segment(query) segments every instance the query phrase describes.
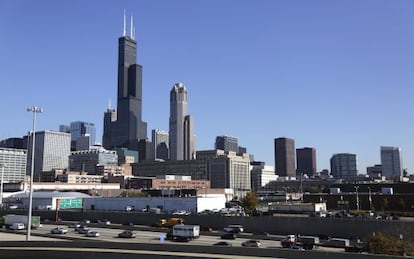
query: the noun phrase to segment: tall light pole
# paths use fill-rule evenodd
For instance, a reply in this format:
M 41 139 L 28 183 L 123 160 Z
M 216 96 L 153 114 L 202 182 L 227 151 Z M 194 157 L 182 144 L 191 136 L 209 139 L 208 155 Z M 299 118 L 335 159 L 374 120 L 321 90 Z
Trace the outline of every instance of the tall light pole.
M 370 207 L 369 207 L 371 211 L 372 209 L 372 200 L 371 191 L 371 187 L 368 187 L 369 193 L 369 201 Z
M 354 187 L 356 191 L 356 203 L 357 211 L 359 211 L 359 199 L 358 192 L 359 186 L 354 186 Z
M 4 173 L 4 169 L 6 165 L 5 163 L 0 163 L 0 166 L 2 170 L 1 171 L 1 175 L 0 192 L 0 205 L 2 209 L 3 207 L 3 189 Z
M 36 113 L 41 113 L 42 109 L 38 107 L 34 106 L 32 106 L 28 108 L 27 109 L 28 112 L 32 112 L 33 116 L 32 125 L 32 139 L 31 160 L 31 166 L 30 181 L 29 202 L 28 216 L 27 223 L 27 232 L 26 241 L 30 241 L 31 230 L 32 220 L 32 210 L 33 190 L 33 186 L 34 166 L 34 161 L 35 155 L 34 157 L 35 151 L 35 133 L 36 117 Z

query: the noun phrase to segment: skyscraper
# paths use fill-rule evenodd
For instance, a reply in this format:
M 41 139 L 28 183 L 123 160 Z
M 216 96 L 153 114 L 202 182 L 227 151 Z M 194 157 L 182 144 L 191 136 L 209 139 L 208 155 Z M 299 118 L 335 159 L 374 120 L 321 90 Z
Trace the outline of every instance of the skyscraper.
M 152 151 L 153 159 L 159 159 L 168 160 L 169 156 L 169 151 L 168 147 L 169 143 L 169 133 L 165 131 L 155 129 L 153 130 L 152 131 Z
M 234 137 L 226 136 L 217 136 L 216 138 L 215 145 L 215 149 L 223 150 L 227 152 L 229 151 L 233 151 L 234 152 L 239 153 L 238 139 Z
M 316 150 L 315 148 L 305 147 L 306 148 L 296 149 L 297 167 L 297 175 L 301 175 L 305 174 L 309 176 L 311 176 L 315 175 L 317 170 L 316 167 Z
M 69 164 L 70 146 L 71 139 L 71 135 L 68 133 L 52 131 L 43 131 L 39 132 L 36 132 L 35 141 L 35 157 L 34 172 L 37 173 L 44 171 L 49 171 L 53 169 L 67 169 Z M 29 147 L 28 152 L 27 173 L 29 174 L 31 166 L 31 149 Z M 31 143 L 32 135 L 25 137 L 25 141 L 31 148 Z
M 117 106 L 116 115 L 114 111 L 110 106 L 104 116 L 104 123 L 103 146 L 108 149 L 119 147 L 124 147 L 133 150 L 138 150 L 138 140 L 147 138 L 147 123 L 142 121 L 142 66 L 136 64 L 137 54 L 137 43 L 135 39 L 133 20 L 131 16 L 130 36 L 126 35 L 126 19 L 124 14 L 124 27 L 123 34 L 118 41 L 119 45 L 118 50 L 118 83 Z
M 395 147 L 381 146 L 381 156 L 382 172 L 382 176 L 384 176 L 388 179 L 392 179 L 395 177 L 401 177 L 403 174 L 403 169 L 401 153 L 401 149 L 397 147 Z
M 0 148 L 0 167 L 3 166 L 5 167 L 0 170 L 4 170 L 4 176 L 3 174 L 4 179 L 1 180 L 4 182 L 17 182 L 24 181 L 26 176 L 26 171 L 27 155 L 26 150 L 22 149 L 6 148 Z
M 91 146 L 95 145 L 95 139 L 96 133 L 95 124 L 93 123 L 81 121 L 77 121 L 75 122 L 71 122 L 70 125 L 71 141 L 76 141 L 80 138 L 85 136 L 89 136 L 89 146 Z
M 283 177 L 296 177 L 295 162 L 295 148 L 293 139 L 285 138 L 277 138 L 274 143 L 275 151 L 275 162 L 276 174 Z
M 170 107 L 169 130 L 169 136 L 170 160 L 189 160 L 195 158 L 195 140 L 193 130 L 193 121 L 191 116 L 187 114 L 187 91 L 183 83 L 176 83 L 170 92 Z
M 355 154 L 343 153 L 338 153 L 340 154 L 335 154 L 331 157 L 330 161 L 331 167 L 331 174 L 332 174 L 334 178 L 340 179 L 351 180 L 355 179 L 357 176 L 357 163 L 356 156 Z

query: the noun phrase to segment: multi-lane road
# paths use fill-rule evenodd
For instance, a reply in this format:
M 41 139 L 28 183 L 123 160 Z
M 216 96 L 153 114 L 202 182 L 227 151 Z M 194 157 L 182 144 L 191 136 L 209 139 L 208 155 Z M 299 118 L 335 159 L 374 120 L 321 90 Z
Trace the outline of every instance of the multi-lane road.
M 127 242 L 136 243 L 155 244 L 172 243 L 179 245 L 195 245 L 210 246 L 220 241 L 225 241 L 220 239 L 220 236 L 214 235 L 200 235 L 200 237 L 189 242 L 175 242 L 164 239 L 167 231 L 167 229 L 163 232 L 151 231 L 150 227 L 148 231 L 138 230 L 133 230 L 136 234 L 136 238 L 119 238 L 118 234 L 129 227 L 113 226 L 105 227 L 94 224 L 89 224 L 89 229 L 100 233 L 100 237 L 87 237 L 83 234 L 80 234 L 72 228 L 68 228 L 68 225 L 63 225 L 47 224 L 40 228 L 32 230 L 32 233 L 36 235 L 49 235 L 55 237 L 60 237 L 78 239 L 97 240 L 109 242 Z M 273 240 L 261 240 L 261 247 L 270 248 L 281 247 L 280 242 Z M 51 229 L 59 226 L 69 229 L 66 234 L 50 234 Z M 232 244 L 232 246 L 241 246 L 241 243 L 252 238 L 238 238 L 234 240 L 225 240 Z
M 100 237 L 87 237 L 83 234 L 80 234 L 73 229 L 68 227 L 69 223 L 65 224 L 44 224 L 41 228 L 32 230 L 33 235 L 46 235 L 50 237 L 69 239 L 75 239 L 96 240 L 108 242 L 138 243 L 149 244 L 165 244 L 188 245 L 211 246 L 220 241 L 226 241 L 232 244 L 232 247 L 241 247 L 243 242 L 252 239 L 258 239 L 261 243 L 261 248 L 281 248 L 280 241 L 276 240 L 281 238 L 275 238 L 261 239 L 247 233 L 242 235 L 234 240 L 224 240 L 220 239 L 220 233 L 216 233 L 218 232 L 201 234 L 200 237 L 189 242 L 177 242 L 166 240 L 165 236 L 169 229 L 155 229 L 143 226 L 129 227 L 118 225 L 103 226 L 98 224 L 87 224 L 90 230 L 96 231 L 100 233 Z M 136 238 L 119 238 L 117 235 L 125 229 L 132 229 L 136 234 Z M 51 234 L 51 230 L 59 226 L 68 229 L 67 234 Z M 326 247 L 317 247 L 317 250 L 337 252 L 343 252 L 345 249 Z
M 88 237 L 77 232 L 72 228 L 68 228 L 69 222 L 64 224 L 44 224 L 41 228 L 32 230 L 32 242 L 24 242 L 26 230 L 15 231 L 5 230 L 0 231 L 0 253 L 15 256 L 14 258 L 67 258 L 78 258 L 82 259 L 86 257 L 90 259 L 123 258 L 134 258 L 138 255 L 148 258 L 235 258 L 243 259 L 258 258 L 288 258 L 292 259 L 301 258 L 334 258 L 341 259 L 369 257 L 372 255 L 346 253 L 341 249 L 318 246 L 314 251 L 301 251 L 281 248 L 280 241 L 281 236 L 269 236 L 261 238 L 248 233 L 243 233 L 234 240 L 227 240 L 233 247 L 217 247 L 212 245 L 221 241 L 220 236 L 224 232 L 203 232 L 198 239 L 188 242 L 174 242 L 164 238 L 169 229 L 161 229 L 142 226 L 136 226 L 131 227 L 116 225 L 105 226 L 98 224 L 87 224 L 91 230 L 99 232 L 100 237 Z M 245 248 L 241 246 L 242 242 L 251 239 L 257 239 L 261 241 L 261 248 Z M 118 234 L 128 228 L 133 230 L 136 234 L 136 238 L 119 238 Z M 51 230 L 59 226 L 68 229 L 67 234 L 51 234 Z

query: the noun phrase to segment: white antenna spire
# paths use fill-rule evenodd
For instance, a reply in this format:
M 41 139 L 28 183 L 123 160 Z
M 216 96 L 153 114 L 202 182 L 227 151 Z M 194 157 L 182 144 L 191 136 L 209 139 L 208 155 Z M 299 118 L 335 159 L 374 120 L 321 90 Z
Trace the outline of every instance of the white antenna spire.
M 130 31 L 130 35 L 132 39 L 134 39 L 133 32 L 133 26 L 134 28 L 133 21 L 133 15 L 131 15 L 131 20 Z
M 111 98 L 109 98 L 108 105 L 108 110 L 109 110 L 113 109 L 111 107 Z
M 124 8 L 123 26 L 123 36 L 126 36 L 126 13 Z

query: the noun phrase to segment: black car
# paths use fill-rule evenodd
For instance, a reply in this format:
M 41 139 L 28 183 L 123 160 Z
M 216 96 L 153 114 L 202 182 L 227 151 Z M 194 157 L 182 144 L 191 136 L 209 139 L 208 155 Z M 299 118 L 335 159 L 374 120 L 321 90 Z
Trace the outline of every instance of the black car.
M 124 231 L 118 234 L 118 237 L 121 238 L 135 238 L 136 236 L 136 234 L 134 232 L 127 230 Z
M 227 233 L 223 235 L 219 238 L 224 239 L 232 240 L 236 239 L 236 235 L 233 233 Z

